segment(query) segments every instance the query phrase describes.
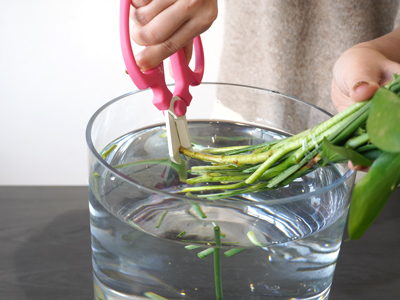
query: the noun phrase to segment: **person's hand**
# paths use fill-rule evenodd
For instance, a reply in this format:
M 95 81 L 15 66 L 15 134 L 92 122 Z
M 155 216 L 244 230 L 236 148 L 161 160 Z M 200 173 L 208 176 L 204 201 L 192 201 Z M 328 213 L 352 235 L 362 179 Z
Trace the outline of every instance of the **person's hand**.
M 391 81 L 394 73 L 400 74 L 400 64 L 390 60 L 376 50 L 360 45 L 351 48 L 342 54 L 334 66 L 334 75 L 331 92 L 332 100 L 338 111 L 342 111 L 353 103 L 367 100 L 371 98 L 380 86 L 385 84 Z
M 393 77 L 393 73 L 400 74 L 400 26 L 390 33 L 374 40 L 359 44 L 349 49 L 342 54 L 335 64 L 333 72 L 333 78 L 331 91 L 332 101 L 339 112 L 356 102 L 364 101 L 370 99 L 379 87 L 391 81 Z
M 183 47 L 188 61 L 190 60 L 192 52 L 192 42 L 193 38 L 207 30 L 216 18 L 218 13 L 217 0 L 132 0 L 132 6 L 130 15 L 135 24 L 131 29 L 131 37 L 136 44 L 147 47 L 135 56 L 137 64 L 142 72 L 149 70 L 155 67 L 168 57 Z
M 391 33 L 389 39 L 385 36 L 376 40 L 357 45 L 344 52 L 335 64 L 334 68 L 331 94 L 333 103 L 339 112 L 356 102 L 364 101 L 370 99 L 378 89 L 381 86 L 391 81 L 393 77 L 393 73 L 400 74 L 400 64 L 396 62 L 399 59 L 398 54 L 391 54 L 393 50 L 398 53 L 400 51 L 399 46 L 396 41 L 396 35 L 399 36 L 399 28 Z M 349 166 L 355 170 L 367 171 L 368 168 L 361 166 L 353 166 L 350 161 Z

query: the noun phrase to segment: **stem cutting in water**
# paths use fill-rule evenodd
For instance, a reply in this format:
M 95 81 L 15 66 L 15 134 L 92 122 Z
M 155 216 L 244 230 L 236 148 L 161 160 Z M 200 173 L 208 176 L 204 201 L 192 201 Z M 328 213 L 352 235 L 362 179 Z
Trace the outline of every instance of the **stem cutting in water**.
M 400 179 L 400 169 L 397 164 L 400 153 L 400 125 L 398 112 L 400 111 L 400 76 L 394 75 L 393 81 L 384 87 L 379 88 L 373 97 L 368 101 L 356 103 L 334 116 L 330 119 L 296 135 L 279 140 L 251 146 L 235 145 L 223 148 L 208 149 L 203 152 L 198 152 L 187 149 L 181 147 L 180 152 L 184 155 L 210 163 L 211 165 L 193 167 L 189 172 L 193 176 L 186 182 L 194 186 L 185 188 L 180 192 L 189 194 L 193 197 L 215 200 L 223 198 L 229 198 L 246 193 L 255 193 L 286 186 L 298 177 L 303 176 L 315 170 L 319 167 L 350 161 L 355 165 L 371 165 L 370 170 L 371 175 L 356 184 L 353 195 L 348 227 L 350 239 L 356 239 L 360 237 L 376 217 L 382 206 L 376 207 L 376 203 L 384 204 L 393 192 L 393 188 Z M 259 245 L 254 235 L 249 232 L 248 237 L 255 245 Z M 393 162 L 385 167 L 386 157 L 391 157 Z M 365 187 L 380 186 L 372 190 Z M 357 187 L 363 186 L 363 191 Z
M 220 250 L 221 246 L 220 233 L 220 228 L 216 223 L 212 222 L 214 227 L 214 236 L 216 245 L 214 248 L 214 274 L 215 282 L 216 298 L 217 300 L 221 300 L 223 299 L 222 286 L 221 271 L 220 262 Z

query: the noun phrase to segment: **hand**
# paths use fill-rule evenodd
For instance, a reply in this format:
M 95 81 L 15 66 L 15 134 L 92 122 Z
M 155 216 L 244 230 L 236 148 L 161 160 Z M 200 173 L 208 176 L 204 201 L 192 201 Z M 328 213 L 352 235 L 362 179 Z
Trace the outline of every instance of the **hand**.
M 183 47 L 188 61 L 190 60 L 192 52 L 192 42 L 193 38 L 207 30 L 216 18 L 218 13 L 217 0 L 132 0 L 131 17 L 135 24 L 131 29 L 131 37 L 136 44 L 148 47 L 135 56 L 137 64 L 142 72 L 149 70 L 155 67 L 168 57 Z
M 334 66 L 331 92 L 332 100 L 338 111 L 342 111 L 353 103 L 370 99 L 380 86 L 384 85 L 392 80 L 394 73 L 400 74 L 400 26 L 393 31 L 393 32 L 374 40 L 357 45 L 344 52 L 337 61 Z
M 344 52 L 334 66 L 334 78 L 332 84 L 331 96 L 334 104 L 338 111 L 342 111 L 353 103 L 370 99 L 381 85 L 388 83 L 393 77 L 393 73 L 400 73 L 400 65 L 387 59 L 384 55 L 373 49 L 363 46 L 356 46 Z
M 370 99 L 378 89 L 381 86 L 391 81 L 393 77 L 393 73 L 400 74 L 400 64 L 388 58 L 398 61 L 398 56 L 391 54 L 392 49 L 398 52 L 398 47 L 396 50 L 396 44 L 394 37 L 399 34 L 399 28 L 392 33 L 389 39 L 382 38 L 355 46 L 343 53 L 334 66 L 334 76 L 331 93 L 333 102 L 338 111 L 342 111 L 353 103 Z M 361 171 L 368 171 L 368 168 L 363 166 L 355 166 L 349 161 L 349 167 L 354 170 Z M 388 47 L 391 51 L 387 51 Z

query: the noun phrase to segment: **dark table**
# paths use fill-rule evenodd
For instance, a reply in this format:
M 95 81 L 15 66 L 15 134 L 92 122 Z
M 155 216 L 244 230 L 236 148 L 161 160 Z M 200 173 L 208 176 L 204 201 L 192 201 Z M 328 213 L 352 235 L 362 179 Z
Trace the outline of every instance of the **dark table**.
M 52 300 L 93 299 L 92 284 L 89 218 L 87 195 L 87 187 L 0 187 L 0 300 Z M 330 300 L 355 300 L 400 299 L 400 189 L 398 188 L 374 224 L 360 240 L 343 243 L 336 270 Z

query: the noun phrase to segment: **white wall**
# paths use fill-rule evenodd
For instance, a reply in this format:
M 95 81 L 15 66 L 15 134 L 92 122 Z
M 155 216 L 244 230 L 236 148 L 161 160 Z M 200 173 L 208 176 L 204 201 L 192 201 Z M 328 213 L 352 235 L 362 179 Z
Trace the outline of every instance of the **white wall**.
M 119 0 L 74 0 L 66 1 L 44 0 L 29 1 L 11 0 L 1 0 L 0 6 L 0 185 L 87 185 L 87 149 L 84 136 L 86 124 L 95 110 L 108 101 L 136 88 L 126 74 L 119 47 L 118 18 Z M 206 69 L 203 81 L 216 81 L 222 45 L 221 41 L 224 10 L 220 0 L 220 10 L 218 19 L 209 31 L 202 35 L 206 60 Z

